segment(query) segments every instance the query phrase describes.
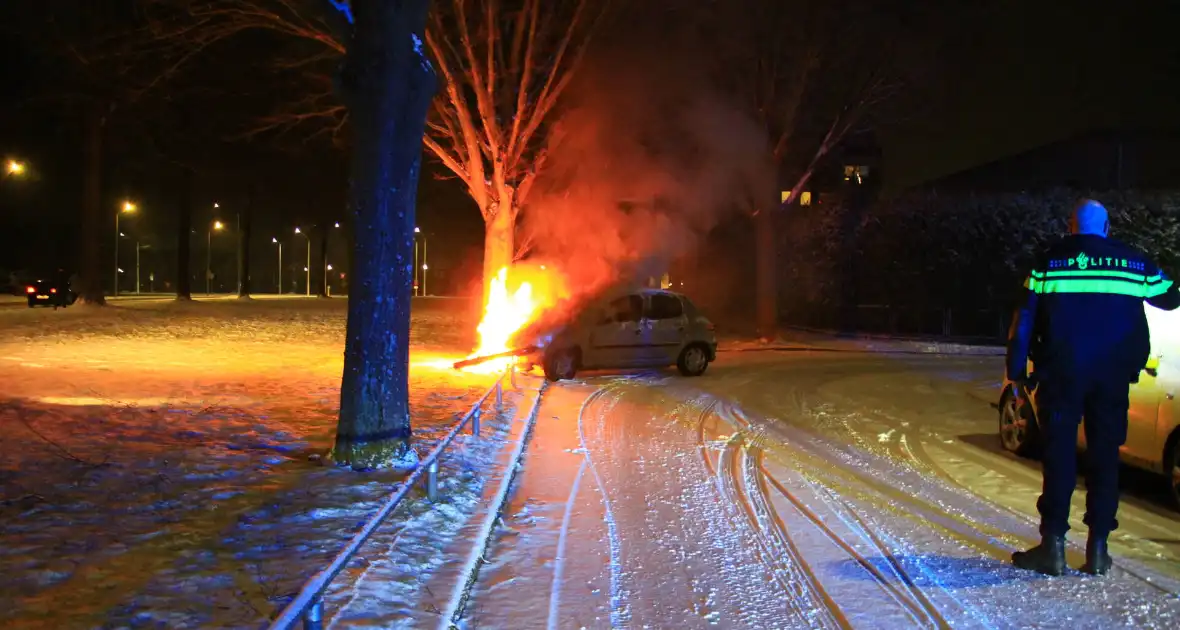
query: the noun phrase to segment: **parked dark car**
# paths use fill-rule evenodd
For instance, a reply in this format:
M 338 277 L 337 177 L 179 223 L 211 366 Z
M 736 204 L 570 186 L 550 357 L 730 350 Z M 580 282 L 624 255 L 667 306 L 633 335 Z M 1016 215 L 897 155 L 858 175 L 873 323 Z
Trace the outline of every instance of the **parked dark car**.
M 76 301 L 76 295 L 70 288 L 68 281 L 36 280 L 26 286 L 25 290 L 29 308 L 40 306 L 51 306 L 55 309 L 68 307 Z

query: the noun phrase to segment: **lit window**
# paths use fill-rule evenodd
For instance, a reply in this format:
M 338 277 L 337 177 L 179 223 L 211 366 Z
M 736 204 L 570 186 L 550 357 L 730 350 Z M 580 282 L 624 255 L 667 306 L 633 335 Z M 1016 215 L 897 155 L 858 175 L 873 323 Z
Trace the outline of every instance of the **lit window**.
M 805 191 L 801 193 L 800 200 L 800 206 L 810 206 L 812 199 L 812 195 L 810 191 Z
M 855 180 L 857 184 L 863 184 L 864 178 L 868 176 L 870 171 L 870 167 L 866 165 L 844 165 L 844 180 L 847 181 Z
M 781 191 L 781 197 L 780 202 L 782 203 L 786 203 L 790 195 L 790 191 L 786 191 Z

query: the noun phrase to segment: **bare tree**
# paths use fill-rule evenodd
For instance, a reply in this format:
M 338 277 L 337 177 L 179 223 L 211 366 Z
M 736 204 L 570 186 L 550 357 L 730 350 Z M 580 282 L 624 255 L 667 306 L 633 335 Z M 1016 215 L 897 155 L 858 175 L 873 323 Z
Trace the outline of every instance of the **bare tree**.
M 896 17 L 869 2 L 796 0 L 771 3 L 765 0 L 733 0 L 709 16 L 721 49 L 718 82 L 741 96 L 750 112 L 766 130 L 771 161 L 780 181 L 778 188 L 757 193 L 750 203 L 756 234 L 756 324 L 761 337 L 772 337 L 778 326 L 777 249 L 776 214 L 800 199 L 817 167 L 873 110 L 898 92 L 909 73 L 898 50 L 903 34 Z
M 464 185 L 485 220 L 484 282 L 528 250 L 529 242 L 516 243 L 516 223 L 544 160 L 543 137 L 561 97 L 585 55 L 590 38 L 608 3 L 588 0 L 444 0 L 431 11 L 425 34 L 425 46 L 439 73 L 443 89 L 432 105 L 425 145 Z M 265 116 L 251 134 L 299 129 L 309 133 L 340 133 L 349 119 L 349 112 L 334 96 L 330 68 L 346 50 L 343 42 L 315 10 L 299 0 L 143 0 L 150 9 L 150 52 L 172 60 L 164 76 L 218 43 L 253 31 L 279 35 L 288 45 L 275 47 L 274 63 L 281 71 L 299 72 L 307 88 L 304 96 Z
M 353 124 L 350 203 L 355 242 L 354 283 L 349 302 L 340 412 L 333 458 L 338 462 L 358 469 L 412 462 L 409 392 L 409 330 L 416 195 L 422 155 L 421 144 L 430 103 L 437 87 L 435 73 L 426 57 L 423 42 L 429 0 L 353 0 L 347 3 L 329 0 L 345 19 L 340 31 L 347 50 L 339 81 L 340 92 Z

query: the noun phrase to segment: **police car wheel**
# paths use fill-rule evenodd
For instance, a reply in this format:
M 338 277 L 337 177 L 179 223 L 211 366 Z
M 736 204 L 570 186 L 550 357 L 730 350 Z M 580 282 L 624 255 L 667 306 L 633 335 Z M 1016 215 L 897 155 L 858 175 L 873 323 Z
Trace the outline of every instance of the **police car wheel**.
M 1170 447 L 1169 451 L 1166 455 L 1164 463 L 1164 471 L 1169 484 L 1174 507 L 1180 509 L 1180 432 L 1177 432 L 1170 441 Z
M 1002 396 L 999 407 L 999 434 L 1001 446 L 1006 450 L 1022 457 L 1035 457 L 1039 451 L 1039 427 L 1030 404 L 1026 404 L 1022 409 L 1017 410 L 1017 401 L 1013 387 L 1008 387 Z

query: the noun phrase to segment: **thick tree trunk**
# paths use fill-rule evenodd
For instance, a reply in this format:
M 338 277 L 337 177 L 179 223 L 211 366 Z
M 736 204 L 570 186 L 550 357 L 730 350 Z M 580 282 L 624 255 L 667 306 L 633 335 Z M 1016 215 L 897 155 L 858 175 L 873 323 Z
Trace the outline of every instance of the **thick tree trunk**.
M 416 463 L 416 456 L 410 447 L 411 427 L 408 396 L 409 336 L 416 194 L 421 163 L 421 147 L 428 107 L 435 92 L 435 76 L 421 50 L 428 0 L 353 0 L 350 4 L 355 21 L 340 84 L 354 131 L 350 201 L 356 251 L 350 295 L 340 413 L 333 457 L 337 463 L 359 469 Z
M 776 208 L 772 206 L 763 206 L 754 217 L 756 237 L 756 289 L 755 293 L 757 333 L 761 339 L 772 340 L 778 335 L 778 290 L 777 237 L 775 217 Z
M 175 284 L 177 300 L 191 301 L 191 254 L 193 205 L 192 201 L 193 181 L 194 174 L 189 168 L 182 168 L 179 178 L 178 194 L 177 259 Z
M 514 234 L 515 230 L 516 208 L 508 204 L 500 207 L 485 226 L 485 243 L 483 273 L 483 289 L 484 303 L 486 303 L 491 281 L 502 268 L 511 266 L 514 258 L 515 248 Z
M 318 289 L 318 296 L 322 298 L 329 298 L 328 289 L 328 284 L 329 272 L 327 268 L 328 262 L 328 252 L 329 238 L 331 233 L 325 223 L 325 228 L 321 231 L 321 235 L 319 244 L 321 277 Z
M 238 215 L 238 275 L 239 279 L 238 294 L 239 299 L 250 299 L 251 286 L 250 279 L 250 243 L 253 208 L 256 198 L 255 189 L 251 187 L 248 196 L 246 205 Z
M 85 171 L 84 181 L 82 254 L 79 275 L 80 285 L 77 298 L 80 304 L 99 306 L 105 305 L 101 276 L 104 266 L 102 262 L 102 240 L 104 233 L 115 239 L 113 224 L 109 230 L 104 219 L 101 184 L 102 174 L 102 146 L 105 115 L 100 106 L 94 105 L 88 109 L 86 118 Z M 112 209 L 110 213 L 113 222 L 116 210 Z

